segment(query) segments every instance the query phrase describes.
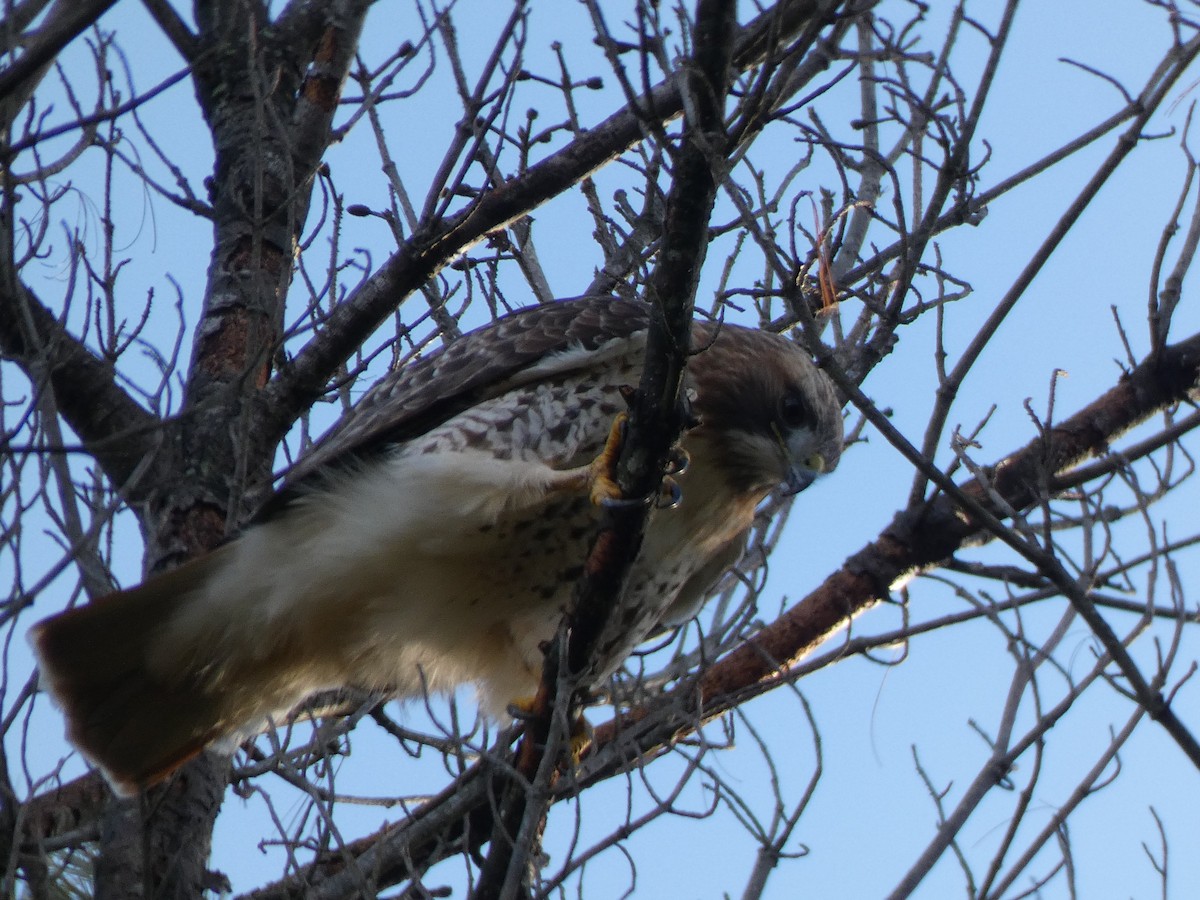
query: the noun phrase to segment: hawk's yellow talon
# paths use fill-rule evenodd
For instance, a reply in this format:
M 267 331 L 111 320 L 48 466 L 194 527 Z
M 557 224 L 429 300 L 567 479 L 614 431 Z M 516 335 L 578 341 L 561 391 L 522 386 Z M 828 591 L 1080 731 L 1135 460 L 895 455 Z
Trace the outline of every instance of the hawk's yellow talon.
M 589 467 L 589 495 L 593 504 L 599 506 L 622 502 L 625 498 L 616 479 L 616 469 L 628 422 L 628 415 L 622 411 L 615 416 L 603 449 Z
M 509 702 L 507 706 L 507 711 L 514 719 L 523 720 L 533 717 L 536 713 L 537 698 L 535 694 L 530 696 L 519 697 Z
M 591 744 L 593 737 L 593 730 L 590 724 L 582 714 L 577 714 L 572 720 L 568 736 L 571 765 L 578 765 L 582 757 Z M 536 694 L 513 699 L 507 706 L 509 714 L 518 720 L 527 720 L 538 715 Z
M 571 763 L 576 766 L 580 763 L 583 756 L 592 743 L 593 737 L 593 730 L 590 724 L 583 715 L 578 715 L 572 720 L 569 738 Z

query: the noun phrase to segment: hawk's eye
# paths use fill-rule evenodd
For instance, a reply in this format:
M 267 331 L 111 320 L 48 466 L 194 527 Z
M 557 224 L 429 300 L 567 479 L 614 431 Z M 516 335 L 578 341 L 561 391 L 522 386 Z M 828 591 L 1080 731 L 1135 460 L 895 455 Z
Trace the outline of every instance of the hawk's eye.
M 807 417 L 806 407 L 798 392 L 789 391 L 784 394 L 780 404 L 780 423 L 789 430 L 793 430 L 805 424 Z

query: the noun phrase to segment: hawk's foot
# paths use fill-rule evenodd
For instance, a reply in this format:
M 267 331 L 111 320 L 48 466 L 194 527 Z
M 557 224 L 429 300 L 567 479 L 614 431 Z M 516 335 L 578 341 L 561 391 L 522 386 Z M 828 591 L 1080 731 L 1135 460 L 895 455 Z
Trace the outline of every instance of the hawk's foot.
M 537 699 L 536 695 L 531 695 L 516 698 L 508 703 L 507 707 L 507 711 L 515 720 L 524 721 L 536 716 L 536 711 Z
M 589 493 L 592 503 L 597 506 L 620 505 L 628 502 L 623 495 L 616 476 L 617 464 L 628 427 L 628 414 L 622 411 L 615 416 L 603 449 L 593 462 L 589 465 Z
M 572 719 L 568 736 L 570 757 L 570 761 L 573 766 L 578 765 L 593 739 L 593 730 L 590 724 L 582 714 L 577 714 Z M 508 712 L 515 720 L 523 721 L 534 718 L 539 714 L 537 710 L 537 696 L 533 695 L 514 699 L 507 705 Z
M 579 714 L 572 720 L 569 736 L 571 764 L 575 766 L 579 765 L 585 753 L 591 745 L 593 740 L 593 728 L 583 715 Z
M 617 479 L 617 466 L 628 427 L 628 415 L 622 411 L 615 416 L 603 448 L 591 463 L 559 473 L 551 489 L 572 491 L 586 489 L 592 503 L 597 506 L 612 508 L 654 505 L 661 509 L 670 509 L 678 505 L 682 491 L 671 476 L 683 473 L 688 466 L 689 457 L 686 451 L 677 446 L 670 453 L 661 490 L 657 495 L 631 498 L 624 496 Z
M 557 473 L 550 485 L 551 491 L 576 492 L 586 491 L 592 503 L 597 506 L 641 505 L 647 503 L 647 499 L 629 500 L 624 497 L 616 476 L 617 465 L 628 425 L 628 415 L 622 411 L 615 416 L 604 446 L 594 460 L 587 464 Z

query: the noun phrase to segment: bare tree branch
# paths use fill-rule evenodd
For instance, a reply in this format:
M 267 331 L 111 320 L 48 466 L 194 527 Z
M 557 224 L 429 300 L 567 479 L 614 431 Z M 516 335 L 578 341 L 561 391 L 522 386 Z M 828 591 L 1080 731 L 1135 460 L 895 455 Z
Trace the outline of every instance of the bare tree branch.
M 112 365 L 100 359 L 68 333 L 48 309 L 9 271 L 0 281 L 0 347 L 6 356 L 20 363 L 34 384 L 45 384 L 54 390 L 57 406 L 72 428 L 82 439 L 87 450 L 98 462 L 115 484 L 126 483 L 143 459 L 154 453 L 161 440 L 162 423 L 143 408 L 114 382 Z
M 0 96 L 6 99 L 0 107 L 4 113 L 1 118 L 6 125 L 11 123 L 19 108 L 12 100 L 27 97 L 33 86 L 60 51 L 98 20 L 100 16 L 114 4 L 116 0 L 57 0 L 41 27 L 25 38 L 21 55 L 0 71 Z M 15 22 L 0 22 L 0 31 L 8 32 L 8 27 Z
M 453 258 L 598 170 L 644 137 L 640 110 L 653 110 L 659 121 L 668 122 L 683 111 L 683 96 L 673 79 L 590 129 L 587 134 L 485 194 L 461 212 L 447 218 L 424 223 L 403 246 L 325 320 L 323 331 L 298 353 L 267 389 L 264 402 L 271 411 L 273 432 L 281 436 L 303 408 L 307 408 L 323 392 L 329 376 L 399 303 L 440 271 Z M 739 30 L 732 65 L 738 70 L 757 64 L 764 52 L 800 31 L 815 39 L 816 27 L 839 16 L 840 2 L 788 2 L 766 12 Z

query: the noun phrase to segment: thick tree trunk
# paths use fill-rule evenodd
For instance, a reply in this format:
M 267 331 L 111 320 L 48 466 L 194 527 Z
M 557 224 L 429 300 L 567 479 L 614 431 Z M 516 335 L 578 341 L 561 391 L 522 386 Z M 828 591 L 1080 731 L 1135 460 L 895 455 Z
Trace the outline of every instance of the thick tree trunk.
M 273 356 L 281 349 L 284 315 L 299 235 L 305 222 L 317 168 L 330 140 L 332 119 L 349 64 L 353 59 L 368 3 L 354 0 L 317 9 L 292 5 L 289 20 L 269 23 L 266 6 L 238 1 L 201 6 L 193 64 L 197 93 L 213 136 L 216 163 L 211 181 L 214 247 L 197 324 L 178 427 L 169 429 L 159 449 L 161 477 L 146 492 L 142 512 L 147 541 L 147 570 L 159 570 L 213 549 L 248 516 L 263 491 L 269 489 L 277 435 L 262 427 L 262 389 L 267 385 Z M 96 879 L 97 897 L 198 897 L 206 886 L 211 835 L 226 786 L 227 762 L 215 754 L 204 754 L 138 802 L 113 800 L 104 817 Z

